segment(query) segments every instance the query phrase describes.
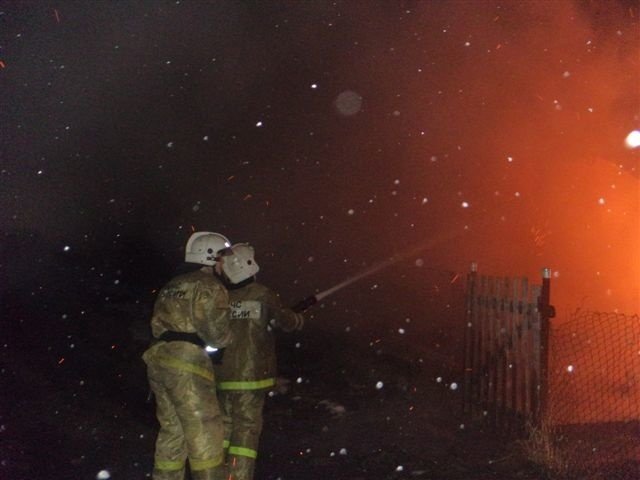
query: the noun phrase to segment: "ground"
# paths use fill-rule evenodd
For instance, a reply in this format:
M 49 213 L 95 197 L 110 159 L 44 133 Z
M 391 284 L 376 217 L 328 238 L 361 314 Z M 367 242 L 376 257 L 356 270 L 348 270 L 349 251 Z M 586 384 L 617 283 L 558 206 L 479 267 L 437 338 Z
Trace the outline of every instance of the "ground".
M 350 338 L 309 324 L 303 333 L 281 335 L 278 342 L 280 370 L 279 386 L 268 398 L 256 477 L 260 479 L 398 479 L 403 478 L 446 479 L 543 479 L 538 469 L 522 458 L 512 444 L 464 423 L 459 392 L 435 374 L 433 359 L 389 354 L 372 345 L 353 343 Z M 49 318 L 49 330 L 37 333 L 30 328 L 37 313 L 16 308 L 8 311 L 15 321 L 9 338 L 1 350 L 2 408 L 0 423 L 0 478 L 13 480 L 34 479 L 94 479 L 104 469 L 114 479 L 150 478 L 154 439 L 157 429 L 153 402 L 148 402 L 144 366 L 138 357 L 142 347 L 134 332 L 124 338 L 113 325 L 122 314 L 143 315 L 146 306 L 123 302 L 114 309 L 87 312 L 81 322 L 66 324 L 67 319 Z M 63 328 L 67 334 L 61 336 L 57 330 Z
M 428 479 L 525 479 L 544 478 L 536 467 L 527 462 L 513 444 L 465 424 L 459 392 L 452 390 L 427 372 L 424 362 L 410 363 L 365 351 L 350 356 L 360 367 L 340 370 L 339 364 L 350 365 L 344 362 L 337 362 L 333 371 L 318 366 L 308 371 L 309 377 L 300 384 L 293 384 L 290 394 L 274 396 L 268 406 L 267 425 L 263 441 L 265 447 L 278 446 L 263 459 L 259 478 L 270 479 L 302 478 L 315 479 L 337 478 L 346 480 L 419 478 Z

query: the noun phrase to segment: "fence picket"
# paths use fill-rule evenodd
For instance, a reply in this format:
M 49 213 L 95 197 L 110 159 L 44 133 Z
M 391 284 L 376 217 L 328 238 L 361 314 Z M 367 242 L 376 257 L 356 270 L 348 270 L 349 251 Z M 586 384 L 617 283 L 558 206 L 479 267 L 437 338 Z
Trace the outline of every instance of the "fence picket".
M 540 286 L 530 286 L 526 278 L 516 278 L 479 275 L 474 271 L 468 276 L 465 351 L 465 380 L 464 409 L 475 417 L 486 417 L 496 427 L 507 429 L 521 429 L 525 421 L 535 413 L 539 406 L 540 356 L 539 314 L 537 299 L 540 293 Z

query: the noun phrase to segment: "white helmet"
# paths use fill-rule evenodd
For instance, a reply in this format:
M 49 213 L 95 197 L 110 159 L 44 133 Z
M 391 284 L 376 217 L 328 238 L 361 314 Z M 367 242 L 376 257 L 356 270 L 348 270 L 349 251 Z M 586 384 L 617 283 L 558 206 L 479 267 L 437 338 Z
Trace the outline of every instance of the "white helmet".
M 222 270 L 233 284 L 237 284 L 247 279 L 252 277 L 258 273 L 259 267 L 254 258 L 254 248 L 247 243 L 239 243 L 232 246 L 232 254 L 226 257 L 222 266 Z
M 215 263 L 220 251 L 230 248 L 230 241 L 224 236 L 218 233 L 210 232 L 195 232 L 190 236 L 185 249 L 185 262 L 213 266 Z

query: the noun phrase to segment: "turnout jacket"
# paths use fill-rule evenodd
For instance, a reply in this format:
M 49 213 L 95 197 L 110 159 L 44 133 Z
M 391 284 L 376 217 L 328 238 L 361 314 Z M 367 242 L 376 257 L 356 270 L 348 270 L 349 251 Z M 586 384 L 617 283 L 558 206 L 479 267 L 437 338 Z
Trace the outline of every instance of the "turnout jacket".
M 233 337 L 229 324 L 230 314 L 228 293 L 220 281 L 212 274 L 199 270 L 176 276 L 161 289 L 155 302 L 151 325 L 152 333 L 155 339 L 160 339 L 144 353 L 143 358 L 147 364 L 154 363 L 167 367 L 190 372 L 213 381 L 213 372 L 209 358 L 202 347 L 187 341 L 162 341 L 160 337 L 166 332 L 195 333 L 208 346 L 223 348 L 229 345 Z
M 228 287 L 231 307 L 230 322 L 234 340 L 225 350 L 221 364 L 214 365 L 218 390 L 265 390 L 275 385 L 276 368 L 275 340 L 272 331 L 274 327 L 289 332 L 302 328 L 303 316 L 283 307 L 278 295 L 267 287 L 252 280 L 251 282 Z

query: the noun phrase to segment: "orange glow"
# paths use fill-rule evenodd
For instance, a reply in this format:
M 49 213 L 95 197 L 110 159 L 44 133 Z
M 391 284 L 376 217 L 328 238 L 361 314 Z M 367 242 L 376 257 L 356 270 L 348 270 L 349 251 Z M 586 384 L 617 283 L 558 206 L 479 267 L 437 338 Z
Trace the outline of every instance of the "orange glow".
M 430 101 L 419 124 L 438 118 L 441 123 L 433 133 L 431 144 L 419 138 L 412 145 L 409 156 L 424 159 L 440 152 L 441 157 L 448 155 L 447 162 L 408 166 L 408 172 L 418 179 L 416 189 L 430 200 L 423 234 L 428 237 L 438 230 L 468 227 L 467 233 L 454 245 L 444 245 L 433 255 L 444 265 L 453 265 L 459 271 L 467 271 L 471 262 L 477 261 L 482 271 L 505 276 L 524 275 L 537 284 L 544 266 L 553 269 L 551 300 L 561 312 L 578 308 L 627 313 L 640 313 L 640 157 L 638 149 L 625 148 L 624 139 L 638 124 L 640 49 L 634 29 L 619 18 L 626 16 L 626 10 L 608 12 L 619 30 L 595 23 L 571 2 L 554 2 L 552 6 L 532 3 L 510 12 L 509 22 L 528 26 L 515 36 L 506 19 L 483 26 L 482 41 L 487 45 L 509 45 L 501 50 L 501 55 L 459 56 L 457 64 L 446 73 L 457 80 L 441 96 L 450 103 L 439 104 L 435 95 L 427 96 Z M 455 192 L 472 206 L 463 215 L 451 210 Z M 407 95 L 418 97 L 426 85 L 417 78 Z M 443 186 L 438 179 L 450 174 L 456 183 Z M 459 92 L 460 104 L 455 104 L 448 92 Z M 450 131 L 460 140 L 441 142 L 450 137 Z M 529 20 L 533 15 L 541 21 L 533 25 Z M 407 218 L 414 222 L 415 210 Z

